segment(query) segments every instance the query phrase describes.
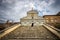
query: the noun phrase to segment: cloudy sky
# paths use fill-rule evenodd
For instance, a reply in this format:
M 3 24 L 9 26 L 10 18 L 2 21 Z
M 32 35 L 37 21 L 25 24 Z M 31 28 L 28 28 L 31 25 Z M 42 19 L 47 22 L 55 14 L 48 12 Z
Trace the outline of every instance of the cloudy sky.
M 27 15 L 27 11 L 31 10 L 33 7 L 33 9 L 38 11 L 39 12 L 39 16 L 48 15 L 53 15 L 59 12 L 60 10 L 59 6 L 60 8 L 60 0 L 0 0 L 0 23 L 3 22 L 7 21 L 5 20 L 10 20 L 16 22 L 20 20 L 20 18 L 21 18 Z

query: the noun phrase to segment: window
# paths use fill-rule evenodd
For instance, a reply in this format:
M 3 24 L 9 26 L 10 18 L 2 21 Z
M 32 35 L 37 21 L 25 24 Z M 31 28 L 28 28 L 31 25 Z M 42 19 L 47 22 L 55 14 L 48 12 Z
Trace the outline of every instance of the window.
M 48 19 L 47 17 L 46 19 Z
M 45 21 L 50 22 L 48 20 Z
M 33 20 L 33 17 L 32 18 Z
M 54 18 L 52 16 L 51 18 L 51 22 L 54 22 Z
M 33 12 L 31 15 L 31 16 L 33 20 L 34 15 Z
M 57 22 L 57 20 L 54 21 Z
M 51 22 L 54 22 L 53 18 L 52 20 L 51 18 Z
M 31 16 L 34 16 L 34 13 L 32 13 Z

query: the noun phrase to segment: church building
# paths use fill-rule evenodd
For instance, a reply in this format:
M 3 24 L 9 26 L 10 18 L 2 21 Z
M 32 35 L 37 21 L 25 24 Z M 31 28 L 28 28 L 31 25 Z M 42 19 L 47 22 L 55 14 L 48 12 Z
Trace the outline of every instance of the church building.
M 20 22 L 22 26 L 33 26 L 31 27 L 36 26 L 41 26 L 42 25 L 44 21 L 43 17 L 39 16 L 38 15 L 38 11 L 36 10 L 32 10 L 34 9 L 31 10 L 27 12 L 27 16 L 20 19 Z

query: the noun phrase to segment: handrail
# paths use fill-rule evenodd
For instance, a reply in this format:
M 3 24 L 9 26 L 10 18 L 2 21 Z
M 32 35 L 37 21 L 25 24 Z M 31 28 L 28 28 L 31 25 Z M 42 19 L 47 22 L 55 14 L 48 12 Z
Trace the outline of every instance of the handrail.
M 60 33 L 54 29 L 49 26 L 45 24 L 43 24 L 44 27 L 54 34 L 60 39 Z
M 8 34 L 20 26 L 20 24 L 15 24 L 17 25 L 14 25 L 6 29 L 5 30 L 1 35 L 0 33 L 0 38 L 1 38 L 6 35 Z
M 16 24 L 11 26 L 7 28 L 5 28 L 5 29 L 0 31 L 1 34 L 2 31 L 2 33 L 7 30 L 11 28 L 16 25 L 18 24 Z
M 55 27 L 48 24 L 44 24 L 55 30 L 59 32 L 60 32 L 60 30 L 56 28 Z

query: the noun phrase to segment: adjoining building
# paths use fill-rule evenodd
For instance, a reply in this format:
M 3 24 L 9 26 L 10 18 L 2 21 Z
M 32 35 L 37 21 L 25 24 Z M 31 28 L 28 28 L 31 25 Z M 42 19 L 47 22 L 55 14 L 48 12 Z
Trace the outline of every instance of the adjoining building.
M 45 19 L 45 23 L 50 23 L 50 24 L 54 23 L 52 24 L 59 23 L 60 23 L 60 12 L 55 15 L 46 15 L 42 17 Z
M 20 19 L 20 22 L 22 26 L 38 26 L 42 25 L 44 21 L 43 17 L 39 16 L 38 15 L 38 11 L 36 10 L 31 10 L 27 12 L 27 16 Z

